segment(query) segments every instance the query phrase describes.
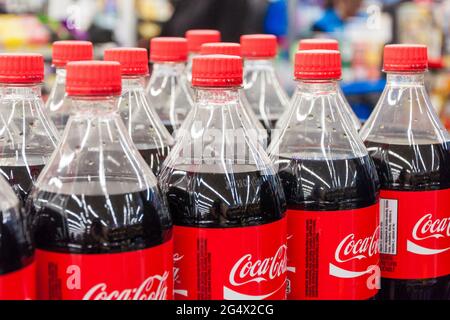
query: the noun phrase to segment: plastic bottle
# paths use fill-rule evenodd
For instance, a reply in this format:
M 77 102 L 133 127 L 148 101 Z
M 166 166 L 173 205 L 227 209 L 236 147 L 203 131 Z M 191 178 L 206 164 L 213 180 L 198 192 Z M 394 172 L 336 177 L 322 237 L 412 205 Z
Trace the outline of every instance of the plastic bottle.
M 147 89 L 147 95 L 149 99 L 149 103 L 154 107 L 158 115 L 169 132 L 173 135 L 187 116 L 192 107 L 193 102 L 188 88 L 189 84 L 186 78 L 185 69 L 185 65 L 187 57 L 187 42 L 185 38 L 169 37 L 159 37 L 151 39 L 150 48 L 150 60 L 153 64 L 152 72 Z
M 41 84 L 44 78 L 44 61 L 42 55 L 34 54 L 0 54 L 0 115 L 2 119 L 0 126 L 0 172 L 9 182 L 23 204 L 24 204 L 31 189 L 41 171 L 54 151 L 59 138 L 57 130 L 50 119 L 45 109 L 41 94 Z
M 193 82 L 197 95 L 195 113 L 192 117 L 187 131 L 176 144 L 166 160 L 159 178 L 161 187 L 167 197 L 170 211 L 174 219 L 175 271 L 178 276 L 175 282 L 175 299 L 284 299 L 286 295 L 286 234 L 285 201 L 280 182 L 268 157 L 259 145 L 248 135 L 237 110 L 240 106 L 239 89 L 242 83 L 242 59 L 236 56 L 218 55 L 205 55 L 193 59 Z
M 54 155 L 41 174 L 30 198 L 27 209 L 36 247 L 38 299 L 89 300 L 151 300 L 172 298 L 173 273 L 172 223 L 163 198 L 158 188 L 156 178 L 133 144 L 119 115 L 117 101 L 121 94 L 121 68 L 118 62 L 90 61 L 86 62 L 72 62 L 67 65 L 67 94 L 71 98 L 73 112 L 69 119 L 65 133 Z
M 295 65 L 295 77 L 298 83 L 288 118 L 278 138 L 271 143 L 268 150 L 278 172 L 283 185 L 288 205 L 288 270 L 289 288 L 288 299 L 327 300 L 366 299 L 374 298 L 377 293 L 380 275 L 378 241 L 379 235 L 378 182 L 376 170 L 361 139 L 349 120 L 345 106 L 339 96 L 338 81 L 341 76 L 341 63 L 339 51 L 327 50 L 306 50 L 296 52 Z
M 85 41 L 57 41 L 53 43 L 52 52 L 52 61 L 53 65 L 56 69 L 56 78 L 46 103 L 45 107 L 50 117 L 61 135 L 62 134 L 70 114 L 70 101 L 68 101 L 66 93 L 66 70 L 65 68 L 68 62 L 76 61 L 91 60 L 93 59 L 93 46 L 91 42 Z
M 164 126 L 153 107 L 149 102 L 145 92 L 145 83 L 149 73 L 148 60 L 148 54 L 146 49 L 138 48 L 116 48 L 106 50 L 104 54 L 104 61 L 116 61 L 121 64 L 122 76 L 122 95 L 119 101 L 119 111 L 132 140 L 146 162 L 150 167 L 155 175 L 158 174 L 162 163 L 168 154 L 174 143 L 173 138 Z
M 276 37 L 272 35 L 256 34 L 254 35 L 245 35 L 241 36 L 241 50 L 244 61 L 244 88 L 247 99 L 255 113 L 270 135 L 275 127 L 276 123 L 283 113 L 288 107 L 289 100 L 280 83 L 276 75 L 273 60 L 277 53 L 277 44 Z
M 372 114 L 361 131 L 361 135 L 377 168 L 381 183 L 380 204 L 381 230 L 381 267 L 382 275 L 380 299 L 421 300 L 437 299 L 442 300 L 450 299 L 450 168 L 449 135 L 437 116 L 426 90 L 424 80 L 428 60 L 426 45 L 387 45 L 384 50 L 384 70 L 387 74 L 387 84 Z

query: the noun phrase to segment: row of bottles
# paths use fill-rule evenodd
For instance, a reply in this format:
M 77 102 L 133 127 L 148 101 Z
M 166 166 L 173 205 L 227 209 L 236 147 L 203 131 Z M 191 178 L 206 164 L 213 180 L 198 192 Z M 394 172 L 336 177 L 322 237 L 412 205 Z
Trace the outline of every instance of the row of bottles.
M 384 66 L 389 82 L 373 113 L 358 135 L 360 125 L 340 89 L 341 61 L 336 41 L 302 40 L 295 58 L 294 76 L 298 83 L 290 102 L 275 77 L 272 60 L 276 53 L 276 38 L 269 35 L 242 35 L 241 44 L 220 44 L 220 33 L 209 31 L 190 31 L 185 38 L 153 38 L 150 59 L 154 66 L 149 80 L 147 50 L 132 48 L 108 49 L 104 61 L 66 62 L 92 59 L 92 45 L 84 42 L 55 43 L 59 79 L 44 109 L 39 84 L 43 78 L 43 61 L 40 55 L 0 55 L 0 83 L 3 124 L 1 170 L 22 201 L 17 201 L 4 182 L 4 201 L 0 202 L 3 218 L 0 268 L 0 297 L 12 283 L 23 283 L 11 298 L 34 298 L 35 283 L 32 279 L 36 271 L 38 299 L 278 299 L 302 299 L 445 299 L 450 297 L 447 207 L 450 178 L 448 134 L 439 122 L 424 89 L 423 74 L 427 66 L 427 47 L 415 45 L 391 45 L 385 47 Z M 61 139 L 57 130 L 65 126 Z

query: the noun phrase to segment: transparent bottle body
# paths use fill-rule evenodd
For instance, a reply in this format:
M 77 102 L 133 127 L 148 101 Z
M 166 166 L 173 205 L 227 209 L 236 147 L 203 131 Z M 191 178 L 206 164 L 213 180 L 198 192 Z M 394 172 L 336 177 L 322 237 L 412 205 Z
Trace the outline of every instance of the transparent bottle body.
M 269 147 L 268 152 L 274 162 L 282 180 L 289 208 L 301 210 L 323 211 L 355 209 L 372 205 L 377 202 L 378 190 L 377 174 L 362 141 L 350 120 L 338 92 L 338 83 L 334 81 L 300 81 L 292 100 L 292 105 L 279 134 Z
M 72 100 L 74 112 L 70 118 L 60 144 L 40 176 L 27 205 L 35 241 L 38 248 L 52 251 L 78 253 L 112 253 L 144 249 L 168 241 L 170 237 L 171 220 L 157 185 L 156 178 L 134 145 L 118 112 L 117 98 L 100 98 L 78 97 Z
M 155 109 L 159 117 L 166 128 L 172 134 L 179 128 L 191 109 L 193 102 L 189 90 L 185 72 L 185 65 L 182 63 L 154 63 L 152 72 L 147 89 L 147 95 L 150 103 Z
M 380 179 L 382 191 L 397 191 L 405 194 L 409 191 L 414 193 L 414 198 L 419 200 L 425 192 L 449 190 L 450 186 L 450 155 L 449 134 L 440 121 L 432 105 L 424 85 L 424 73 L 387 73 L 387 84 L 378 103 L 370 117 L 361 130 L 361 135 L 377 168 Z M 394 279 L 382 278 L 380 297 L 384 299 L 450 299 L 450 275 L 427 279 Z M 436 205 L 429 199 L 430 212 Z
M 145 92 L 145 77 L 124 77 L 122 83 L 122 95 L 119 101 L 119 111 L 129 134 L 133 142 L 155 175 L 159 172 L 162 163 L 167 156 L 175 141 L 161 121 L 155 110 L 149 102 Z
M 339 98 L 344 109 L 349 116 L 351 123 L 353 123 L 355 130 L 359 131 L 361 128 L 361 123 L 359 119 L 348 102 L 340 86 L 338 86 L 337 89 Z M 290 101 L 288 108 L 287 108 L 276 123 L 276 129 L 274 135 L 276 135 L 284 126 L 289 117 L 290 108 L 292 105 L 292 101 Z
M 27 196 L 41 171 L 54 151 L 60 136 L 45 110 L 41 96 L 41 90 L 40 85 L 35 85 L 4 85 L 0 86 L 0 115 L 1 119 L 0 128 L 0 172 L 7 179 L 22 202 L 26 200 Z
M 242 106 L 240 101 L 238 88 L 229 89 L 221 88 L 208 89 L 200 87 L 197 91 L 196 104 L 185 132 L 180 137 L 165 163 L 159 179 L 163 191 L 167 196 L 170 210 L 176 225 L 203 227 L 235 227 L 264 224 L 280 219 L 284 214 L 284 196 L 277 176 L 269 159 L 260 145 L 248 133 L 239 111 Z
M 251 108 L 242 89 L 239 89 L 239 105 L 236 109 L 236 113 L 237 112 L 243 125 L 246 129 L 246 131 L 250 137 L 254 138 L 257 143 L 265 149 L 268 144 L 268 134 L 266 130 L 256 117 Z M 192 108 L 185 120 L 178 131 L 176 137 L 177 140 L 184 135 L 187 130 L 192 126 L 192 122 L 196 116 L 199 111 L 195 102 Z
M 270 132 L 270 130 L 275 128 L 276 123 L 288 107 L 289 99 L 280 84 L 275 72 L 272 60 L 246 60 L 244 63 L 244 89 L 246 97 L 254 112 L 266 129 Z
M 52 88 L 49 96 L 46 102 L 45 107 L 50 118 L 61 135 L 64 130 L 66 124 L 70 115 L 70 109 L 71 103 L 66 93 L 66 68 L 56 68 L 56 77 L 55 82 Z

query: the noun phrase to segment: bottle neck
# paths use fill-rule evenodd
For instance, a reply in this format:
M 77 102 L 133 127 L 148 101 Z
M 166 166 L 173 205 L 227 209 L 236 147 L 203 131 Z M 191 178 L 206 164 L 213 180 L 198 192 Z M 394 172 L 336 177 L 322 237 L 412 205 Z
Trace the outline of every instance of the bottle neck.
M 196 87 L 196 102 L 197 106 L 201 108 L 216 107 L 222 107 L 230 105 L 237 105 L 239 101 L 239 87 L 216 87 L 212 88 L 202 87 Z
M 324 95 L 334 93 L 338 90 L 338 80 L 328 80 L 297 80 L 297 94 Z
M 153 64 L 152 74 L 152 78 L 154 76 L 167 76 L 165 75 L 174 76 L 178 76 L 184 73 L 185 65 L 184 63 L 165 62 L 161 63 L 159 62 Z
M 246 69 L 254 71 L 273 71 L 274 69 L 273 59 L 266 58 L 268 59 L 247 59 L 244 64 Z
M 146 76 L 138 75 L 136 76 L 123 76 L 122 79 L 122 93 L 125 93 L 129 91 L 144 90 L 146 82 Z
M 92 117 L 105 116 L 118 116 L 117 109 L 118 111 L 118 98 L 120 97 L 114 96 L 73 96 L 71 97 L 73 108 L 73 113 L 78 117 L 87 117 L 91 119 Z
M 25 84 L 6 84 L 2 83 L 4 84 L 0 84 L 0 95 L 4 97 L 9 97 L 13 96 L 22 99 L 40 99 L 42 94 L 41 91 L 41 83 Z
M 424 72 L 410 73 L 393 73 L 389 72 L 388 74 L 387 72 L 387 85 L 390 86 L 411 86 L 420 87 L 425 85 L 425 76 Z

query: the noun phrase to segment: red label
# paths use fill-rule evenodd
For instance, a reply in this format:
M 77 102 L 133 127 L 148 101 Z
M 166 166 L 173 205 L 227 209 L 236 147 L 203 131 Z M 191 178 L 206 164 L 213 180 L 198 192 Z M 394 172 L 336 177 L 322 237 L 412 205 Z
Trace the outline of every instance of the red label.
M 286 238 L 286 218 L 274 222 L 258 226 L 234 228 L 199 228 L 174 226 L 175 253 L 174 257 L 175 265 L 174 277 L 175 281 L 175 298 L 192 300 L 196 299 L 203 300 L 243 300 L 286 299 L 286 269 L 287 265 Z
M 36 251 L 37 269 L 38 299 L 85 300 L 164 300 L 173 298 L 173 241 L 171 240 L 160 245 L 147 249 L 115 254 L 74 254 L 58 253 L 41 250 Z
M 36 299 L 36 281 L 35 274 L 36 270 L 34 262 L 29 265 L 19 270 L 2 275 L 0 275 L 0 300 L 29 300 Z
M 381 263 L 382 277 L 398 279 L 421 279 L 434 278 L 450 274 L 450 189 L 445 190 L 412 192 L 406 191 L 392 191 L 382 190 L 380 203 L 381 229 Z
M 331 299 L 335 300 L 340 299 L 368 299 L 372 297 L 378 292 L 380 275 L 379 264 L 379 225 L 378 204 L 369 207 L 353 210 L 329 211 L 310 211 L 288 210 L 288 278 L 289 282 L 288 299 Z

